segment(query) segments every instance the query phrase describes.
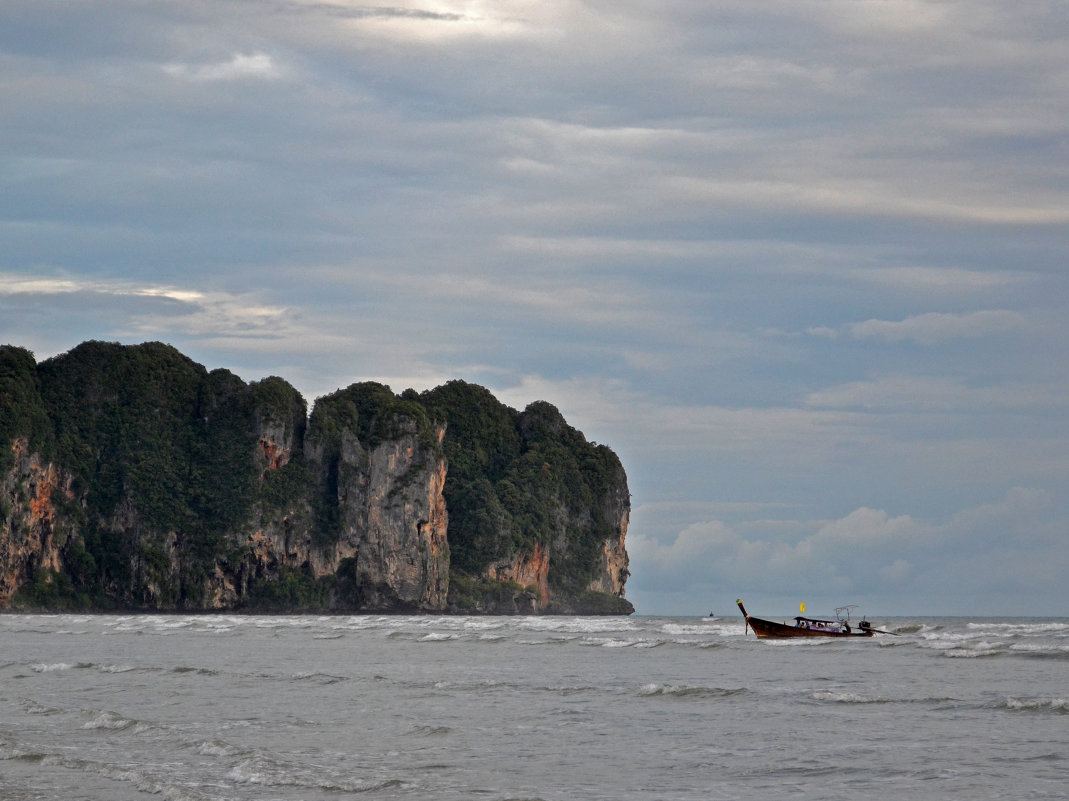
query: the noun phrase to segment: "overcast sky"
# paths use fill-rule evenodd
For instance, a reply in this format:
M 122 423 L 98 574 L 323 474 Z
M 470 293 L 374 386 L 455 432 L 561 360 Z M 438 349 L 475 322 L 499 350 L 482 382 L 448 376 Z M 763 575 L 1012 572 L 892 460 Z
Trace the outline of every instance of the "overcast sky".
M 621 455 L 632 491 L 628 596 L 642 614 L 730 614 L 739 595 L 757 615 L 858 603 L 867 614 L 1069 615 L 1069 17 L 1062 2 L 985 0 L 472 1 L 208 0 L 5 0 L 0 6 L 0 341 L 31 348 L 40 361 L 90 339 L 169 342 L 208 368 L 227 367 L 249 381 L 280 374 L 310 400 L 361 379 L 424 390 L 456 377 L 485 386 L 517 410 L 540 398 L 555 404 L 573 426 Z

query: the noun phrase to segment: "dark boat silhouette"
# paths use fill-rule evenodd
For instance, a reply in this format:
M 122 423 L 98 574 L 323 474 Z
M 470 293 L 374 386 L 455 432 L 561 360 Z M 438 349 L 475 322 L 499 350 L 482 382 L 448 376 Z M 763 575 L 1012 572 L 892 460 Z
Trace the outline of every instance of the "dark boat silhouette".
M 757 638 L 770 639 L 822 637 L 872 637 L 875 633 L 888 634 L 894 633 L 872 628 L 870 623 L 864 619 L 859 622 L 856 631 L 851 624 L 849 611 L 852 607 L 840 607 L 836 609 L 837 619 L 833 620 L 796 616 L 794 625 L 754 617 L 748 614 L 740 598 L 737 603 L 744 617 L 747 629 L 752 628 Z

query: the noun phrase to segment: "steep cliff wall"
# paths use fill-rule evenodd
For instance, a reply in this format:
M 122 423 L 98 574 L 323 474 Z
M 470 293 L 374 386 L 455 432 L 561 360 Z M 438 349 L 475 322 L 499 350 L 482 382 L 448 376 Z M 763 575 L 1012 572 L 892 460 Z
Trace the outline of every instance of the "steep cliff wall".
M 7 607 L 18 588 L 32 581 L 39 573 L 62 570 L 61 550 L 75 530 L 70 517 L 57 510 L 57 505 L 74 502 L 72 475 L 42 461 L 39 454 L 30 454 L 26 438 L 18 437 L 10 445 L 9 467 L 0 478 L 0 608 Z
M 317 400 L 310 416 L 298 391 L 277 376 L 249 384 L 226 370 L 207 371 L 170 347 L 156 342 L 133 347 L 92 341 L 38 365 L 26 350 L 0 346 L 0 607 L 194 609 L 330 609 L 360 611 L 541 612 L 627 613 L 625 540 L 630 501 L 622 468 L 609 449 L 589 443 L 548 404 L 538 403 L 520 413 L 499 403 L 486 389 L 458 382 L 421 394 L 408 390 L 399 397 L 383 385 L 362 382 Z
M 589 585 L 589 589 L 623 599 L 627 579 L 630 575 L 629 560 L 625 543 L 629 524 L 630 500 L 626 478 L 622 466 L 617 461 L 609 468 L 612 478 L 603 485 L 601 517 L 607 524 L 606 536 L 602 539 L 599 569 Z
M 444 443 L 450 467 L 445 493 L 451 516 L 450 541 L 453 555 L 451 609 L 475 608 L 488 612 L 630 613 L 634 609 L 623 597 L 629 567 L 625 544 L 630 505 L 626 476 L 618 459 L 610 449 L 587 441 L 551 404 L 536 401 L 520 413 L 498 402 L 483 388 L 455 381 L 421 395 L 420 400 L 432 414 L 449 422 Z
M 448 586 L 449 551 L 447 541 L 447 515 L 442 491 L 446 473 L 445 461 L 438 450 L 423 448 L 420 443 L 415 421 L 410 421 L 406 432 L 369 450 L 346 431 L 339 459 L 339 507 L 341 511 L 340 551 L 355 556 L 355 581 L 361 589 L 361 607 L 372 610 L 443 610 Z

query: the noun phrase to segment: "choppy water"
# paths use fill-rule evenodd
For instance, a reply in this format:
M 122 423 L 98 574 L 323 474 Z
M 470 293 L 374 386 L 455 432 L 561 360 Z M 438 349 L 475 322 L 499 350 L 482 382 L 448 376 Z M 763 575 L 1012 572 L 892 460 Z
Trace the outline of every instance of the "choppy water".
M 110 801 L 141 799 L 485 799 L 492 801 L 527 799 L 858 799 L 1008 799 L 1069 797 L 1069 620 L 872 619 L 902 636 L 864 640 L 756 641 L 737 616 L 713 621 L 699 618 L 574 618 L 134 616 L 0 616 L 0 800 L 75 799 Z

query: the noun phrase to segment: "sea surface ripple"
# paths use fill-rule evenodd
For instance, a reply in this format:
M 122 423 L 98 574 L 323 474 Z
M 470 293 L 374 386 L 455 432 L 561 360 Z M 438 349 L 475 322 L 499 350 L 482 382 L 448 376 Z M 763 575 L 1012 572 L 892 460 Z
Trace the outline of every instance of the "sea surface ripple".
M 897 634 L 868 640 L 757 641 L 739 618 L 144 615 L 0 615 L 0 800 L 171 801 L 398 799 L 571 801 L 575 799 L 855 799 L 871 792 L 888 799 L 1069 798 L 1069 621 L 1063 619 L 873 618 L 873 624 Z

